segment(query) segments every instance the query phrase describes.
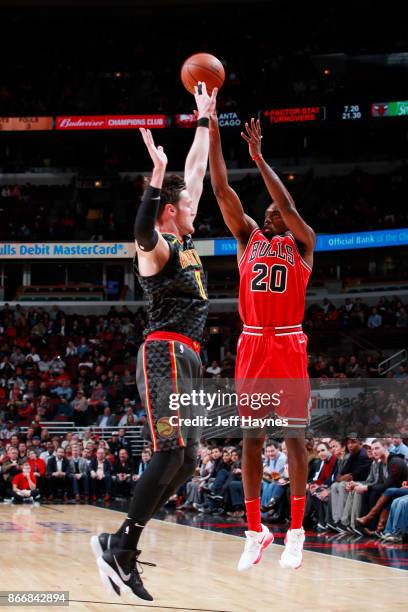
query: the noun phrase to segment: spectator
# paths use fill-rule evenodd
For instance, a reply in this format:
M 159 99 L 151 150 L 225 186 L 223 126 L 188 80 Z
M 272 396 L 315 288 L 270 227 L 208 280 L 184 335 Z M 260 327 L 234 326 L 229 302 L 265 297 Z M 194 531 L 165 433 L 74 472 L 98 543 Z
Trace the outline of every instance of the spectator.
M 203 501 L 202 494 L 203 487 L 211 476 L 213 465 L 211 458 L 211 450 L 205 446 L 201 448 L 199 455 L 199 461 L 196 470 L 196 474 L 190 481 L 186 483 L 186 491 L 184 503 L 178 507 L 181 510 L 191 510 L 196 509 L 196 505 L 200 505 Z
M 206 372 L 208 374 L 213 377 L 217 377 L 220 375 L 221 371 L 221 369 L 216 360 L 213 360 L 211 364 L 211 366 L 207 367 Z
M 92 459 L 92 455 L 88 448 L 83 448 L 82 451 L 82 458 L 87 462 L 88 476 L 90 472 L 91 461 Z
M 396 314 L 396 327 L 407 327 L 408 325 L 408 316 L 407 309 L 404 307 L 400 307 L 397 313 Z
M 18 447 L 18 463 L 21 465 L 27 462 L 28 458 L 27 453 L 27 447 L 25 443 L 23 442 L 19 442 Z
M 13 499 L 13 503 L 22 503 L 27 500 L 32 502 L 40 498 L 40 494 L 36 486 L 36 478 L 32 472 L 29 464 L 25 463 L 23 466 L 22 473 L 18 474 L 12 479 Z
M 36 480 L 36 486 L 42 498 L 45 494 L 46 470 L 46 465 L 44 461 L 37 456 L 35 450 L 30 449 L 28 453 L 28 463 L 30 466 L 31 471 L 34 476 Z
M 18 462 L 18 450 L 14 447 L 10 446 L 7 452 L 7 458 L 2 462 L 1 475 L 2 480 L 3 478 L 4 490 L 4 497 L 8 498 L 12 498 L 13 493 L 12 490 L 12 481 L 14 477 L 22 472 L 22 466 Z
M 15 367 L 23 365 L 25 361 L 25 357 L 20 347 L 16 346 L 10 357 L 10 361 Z
M 56 451 L 53 444 L 51 440 L 49 440 L 45 442 L 46 450 L 40 453 L 40 459 L 45 462 L 46 468 L 48 464 L 48 460 L 52 457 L 56 456 Z
M 357 360 L 356 356 L 352 355 L 349 360 L 348 365 L 347 363 L 346 370 L 347 376 L 352 378 L 356 377 L 360 375 L 360 366 Z
M 331 517 L 326 523 L 330 529 L 337 531 L 337 527 L 341 520 L 348 493 L 347 484 L 352 481 L 362 481 L 367 478 L 370 468 L 371 462 L 368 457 L 366 451 L 362 446 L 361 439 L 353 435 L 346 439 L 348 455 L 340 472 L 332 486 L 331 485 L 330 504 Z
M 0 364 L 0 375 L 4 376 L 8 378 L 13 375 L 16 369 L 14 365 L 10 361 L 8 355 L 4 355 Z
M 72 341 L 68 341 L 65 353 L 65 357 L 67 358 L 76 356 L 78 352 L 76 347 Z
M 41 358 L 39 354 L 38 355 L 37 350 L 35 347 L 31 347 L 30 352 L 27 354 L 25 359 L 26 361 L 30 359 L 33 363 L 37 363 L 40 362 Z
M 203 504 L 199 508 L 196 504 L 195 508 L 201 512 L 215 514 L 215 515 L 224 513 L 221 503 L 224 499 L 224 493 L 228 487 L 228 482 L 230 478 L 232 465 L 231 460 L 231 455 L 230 451 L 226 449 L 222 450 L 222 454 L 218 459 L 218 453 L 222 449 L 214 449 L 217 458 L 214 462 L 210 481 L 203 485 L 203 489 L 205 494 L 205 499 Z
M 73 392 L 70 381 L 71 380 L 68 379 L 61 381 L 61 384 L 51 391 L 60 399 L 65 399 L 67 403 L 68 402 L 72 399 Z
M 119 457 L 119 451 L 121 450 L 122 446 L 120 442 L 119 441 L 118 433 L 114 431 L 112 434 L 111 438 L 108 440 L 109 450 L 115 459 Z
M 125 369 L 123 373 L 123 375 L 121 379 L 121 385 L 123 386 L 124 392 L 128 394 L 133 395 L 136 388 L 135 379 L 135 377 L 131 375 L 131 373 L 129 369 Z
M 73 408 L 70 404 L 71 398 L 72 400 L 73 391 L 69 380 L 62 380 L 61 384 L 52 391 L 59 399 L 59 404 L 57 410 L 57 415 L 63 415 L 68 418 L 71 418 L 73 415 Z
M 77 354 L 80 360 L 84 359 L 84 357 L 88 354 L 90 350 L 85 337 L 82 337 L 79 345 L 77 349 Z
M 109 406 L 106 406 L 103 411 L 103 415 L 99 416 L 96 423 L 97 427 L 105 428 L 106 427 L 111 427 L 115 425 L 116 418 L 115 415 L 111 414 L 111 410 Z
M 391 543 L 402 543 L 403 539 L 408 533 L 408 495 L 394 499 L 392 502 L 388 519 L 382 538 L 383 541 Z M 408 481 L 403 483 L 402 488 L 408 490 Z
M 325 504 L 327 503 L 330 492 L 330 488 L 334 481 L 336 473 L 338 461 L 336 455 L 330 452 L 329 444 L 325 442 L 319 442 L 316 449 L 320 460 L 320 464 L 316 473 L 307 486 L 307 496 L 305 512 L 305 521 L 310 520 L 315 514 L 315 521 L 317 529 L 324 530 L 326 527 L 326 518 L 325 520 L 326 511 Z
M 151 459 L 152 455 L 150 448 L 144 448 L 142 451 L 141 455 L 141 459 L 135 474 L 132 477 L 133 481 L 135 482 L 139 479 L 141 475 L 147 468 Z
M 129 443 L 126 439 L 126 431 L 124 427 L 120 427 L 119 429 L 118 427 L 118 442 L 121 446 L 121 447 L 126 449 L 129 455 L 130 453 L 130 447 Z
M 266 512 L 272 509 L 281 495 L 281 485 L 277 484 L 277 481 L 283 476 L 287 462 L 287 458 L 285 454 L 280 451 L 280 445 L 274 441 L 265 448 L 265 460 L 263 466 L 263 476 L 261 500 L 262 511 Z
M 72 401 L 71 405 L 74 421 L 76 426 L 85 426 L 89 423 L 88 406 L 88 402 L 82 389 L 78 389 L 76 395 Z
M 390 450 L 391 453 L 398 454 L 404 457 L 404 458 L 408 463 L 408 447 L 407 445 L 403 443 L 403 441 L 401 437 L 394 437 L 393 439 L 393 443 L 389 450 Z
M 230 478 L 227 482 L 230 510 L 227 514 L 236 518 L 243 517 L 245 513 L 244 508 L 244 496 L 242 480 L 241 453 L 235 448 L 231 453 L 231 461 L 232 461 Z
M 367 502 L 368 506 L 372 507 L 386 487 L 384 484 L 388 477 L 389 461 L 394 455 L 390 455 L 382 440 L 373 440 L 371 446 L 373 459 L 367 479 L 359 483 L 352 480 L 346 486 L 348 495 L 341 520 L 338 526 L 338 532 L 345 532 L 349 530 L 358 534 L 363 535 L 356 524 L 356 520 L 360 515 L 363 504 L 364 496 L 368 497 Z
M 30 450 L 33 451 L 36 455 L 36 457 L 39 457 L 41 453 L 41 440 L 39 436 L 33 436 L 32 441 L 32 446 Z
M 125 414 L 123 415 L 119 421 L 118 425 L 119 427 L 123 427 L 128 426 L 134 424 L 137 418 L 136 414 L 133 412 L 133 408 L 130 406 L 127 410 Z
M 64 450 L 72 443 L 73 433 L 71 432 L 67 432 L 65 436 L 65 439 L 62 441 L 61 446 Z
M 96 452 L 96 456 L 91 459 L 90 467 L 90 471 L 92 494 L 93 501 L 96 501 L 99 495 L 103 494 L 105 502 L 109 500 L 112 486 L 111 470 L 111 464 L 107 458 L 106 460 L 106 454 L 104 448 L 99 448 Z
M 89 467 L 86 458 L 80 456 L 80 453 L 78 444 L 72 444 L 72 455 L 69 461 L 69 481 L 71 484 L 72 492 L 75 498 L 76 502 L 80 502 L 80 497 L 81 493 L 85 502 L 89 500 Z
M 374 505 L 365 516 L 359 517 L 356 520 L 358 524 L 364 531 L 367 535 L 381 537 L 382 530 L 384 529 L 392 501 L 397 497 L 404 496 L 408 493 L 402 485 L 408 478 L 408 467 L 405 461 L 399 457 L 394 457 L 390 466 L 390 475 L 386 480 L 382 489 L 383 492 Z M 379 514 L 379 520 L 376 519 Z
M 18 428 L 13 424 L 15 423 L 11 420 L 8 420 L 2 428 L 1 427 L 0 434 L 0 440 L 5 441 L 7 441 L 11 439 L 14 434 L 15 436 L 18 432 Z
M 68 478 L 70 473 L 70 469 L 68 461 L 65 456 L 64 450 L 61 446 L 56 449 L 56 455 L 49 458 L 47 464 L 47 475 L 51 493 L 48 499 L 50 501 L 58 498 L 68 500 L 67 493 Z
M 93 409 L 96 413 L 99 409 L 103 409 L 109 406 L 106 401 L 106 391 L 103 387 L 102 382 L 95 385 L 88 403 Z
M 125 449 L 120 449 L 119 455 L 114 464 L 112 477 L 114 489 L 114 494 L 119 497 L 129 497 L 131 492 L 132 476 L 134 472 L 134 467 Z
M 371 329 L 381 327 L 382 323 L 382 318 L 380 314 L 378 313 L 376 308 L 372 308 L 372 312 L 368 319 L 367 323 L 367 327 Z

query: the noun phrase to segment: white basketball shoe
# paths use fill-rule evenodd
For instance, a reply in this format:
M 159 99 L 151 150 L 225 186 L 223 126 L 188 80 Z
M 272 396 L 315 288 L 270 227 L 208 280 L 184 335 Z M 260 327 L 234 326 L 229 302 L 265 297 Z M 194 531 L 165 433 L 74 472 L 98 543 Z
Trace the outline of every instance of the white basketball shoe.
M 285 548 L 280 559 L 280 566 L 283 568 L 297 569 L 301 566 L 303 557 L 303 546 L 305 539 L 305 535 L 303 527 L 298 529 L 294 529 L 288 530 L 285 539 Z
M 237 568 L 240 571 L 244 571 L 257 564 L 261 561 L 264 550 L 275 540 L 273 535 L 266 526 L 262 525 L 262 532 L 249 531 L 245 531 L 246 538 L 244 551 L 241 556 Z

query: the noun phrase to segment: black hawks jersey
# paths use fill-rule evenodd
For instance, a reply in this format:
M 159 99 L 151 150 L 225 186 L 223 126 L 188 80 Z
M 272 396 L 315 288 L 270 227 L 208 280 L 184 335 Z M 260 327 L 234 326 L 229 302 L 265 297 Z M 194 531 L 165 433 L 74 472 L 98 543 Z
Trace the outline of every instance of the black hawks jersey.
M 201 262 L 190 235 L 185 236 L 182 243 L 172 234 L 162 234 L 170 247 L 170 259 L 162 270 L 156 275 L 145 277 L 140 275 L 135 261 L 135 272 L 142 288 L 147 302 L 148 323 L 144 332 L 145 336 L 151 332 L 163 330 L 179 333 L 187 336 L 196 341 L 201 342 L 209 306 L 205 276 Z

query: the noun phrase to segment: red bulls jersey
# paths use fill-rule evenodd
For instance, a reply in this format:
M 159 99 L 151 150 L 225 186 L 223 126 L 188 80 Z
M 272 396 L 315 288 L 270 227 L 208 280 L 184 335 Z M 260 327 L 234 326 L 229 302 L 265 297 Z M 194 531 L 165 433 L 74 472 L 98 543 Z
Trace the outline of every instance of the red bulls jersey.
M 248 326 L 261 327 L 276 327 L 291 326 L 301 324 L 304 316 L 306 289 L 311 272 L 310 266 L 304 261 L 299 252 L 293 234 L 277 235 L 270 240 L 266 238 L 261 230 L 257 229 L 253 231 L 239 263 L 240 278 L 239 299 L 239 313 L 244 324 Z

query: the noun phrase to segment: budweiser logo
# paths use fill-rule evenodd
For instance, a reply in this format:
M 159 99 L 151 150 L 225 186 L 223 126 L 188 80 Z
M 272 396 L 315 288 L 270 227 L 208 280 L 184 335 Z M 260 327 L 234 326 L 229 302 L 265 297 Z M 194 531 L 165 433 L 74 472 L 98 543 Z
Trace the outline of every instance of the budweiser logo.
M 94 119 L 90 118 L 85 119 L 80 117 L 75 117 L 74 119 L 70 117 L 66 117 L 62 118 L 59 118 L 58 123 L 58 128 L 77 128 L 102 127 L 105 123 L 105 121 L 97 118 Z

